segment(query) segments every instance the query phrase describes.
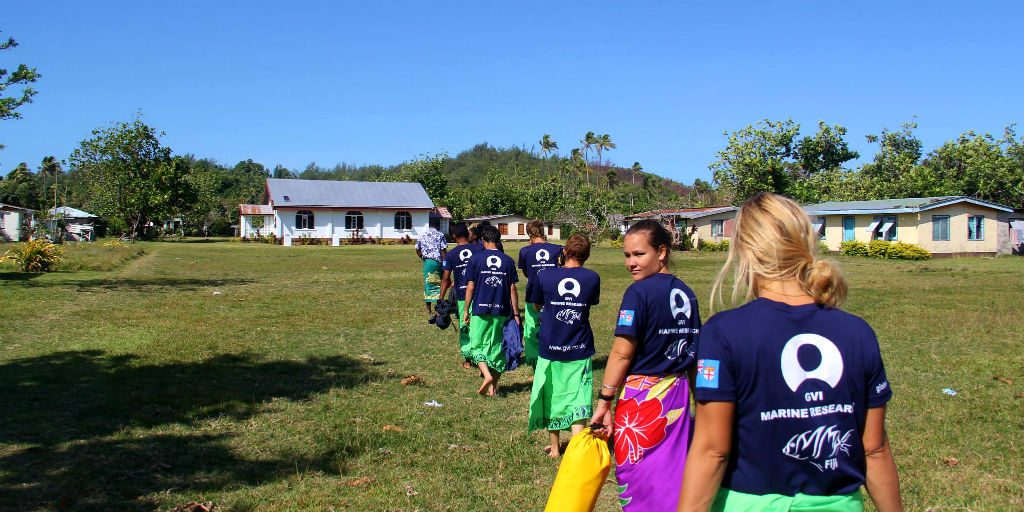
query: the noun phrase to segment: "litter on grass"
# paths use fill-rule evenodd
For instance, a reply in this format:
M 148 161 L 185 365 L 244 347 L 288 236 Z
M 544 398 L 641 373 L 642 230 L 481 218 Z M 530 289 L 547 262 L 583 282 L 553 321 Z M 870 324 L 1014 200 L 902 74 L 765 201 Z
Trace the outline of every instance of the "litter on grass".
M 444 406 L 440 403 L 435 400 L 431 400 L 430 402 L 425 402 L 424 405 L 428 407 L 432 407 L 439 408 Z
M 955 396 L 958 394 L 957 393 L 954 389 L 950 388 L 945 388 L 941 391 L 944 393 L 949 396 Z

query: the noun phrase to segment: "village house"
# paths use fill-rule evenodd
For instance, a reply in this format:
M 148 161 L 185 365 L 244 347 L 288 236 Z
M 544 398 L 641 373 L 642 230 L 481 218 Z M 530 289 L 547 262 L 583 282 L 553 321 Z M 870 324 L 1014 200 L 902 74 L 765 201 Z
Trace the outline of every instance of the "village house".
M 62 221 L 64 224 L 64 239 L 71 241 L 92 241 L 96 239 L 95 224 L 99 217 L 88 212 L 68 206 L 60 206 L 62 207 L 53 208 L 48 211 L 50 218 L 47 223 L 51 232 L 55 232 L 57 227 L 57 221 Z
M 341 240 L 356 237 L 366 238 L 399 239 L 406 237 L 416 239 L 429 227 L 431 214 L 435 206 L 421 185 L 417 183 L 338 181 L 267 178 L 263 205 L 240 205 L 240 237 L 251 237 L 258 231 L 263 237 L 272 234 L 285 246 L 293 245 L 293 241 L 303 238 L 328 240 L 331 245 L 340 245 Z
M 718 243 L 731 237 L 733 233 L 736 213 L 738 208 L 730 206 L 715 206 L 717 207 L 665 209 L 643 212 L 625 217 L 620 229 L 623 234 L 633 225 L 642 220 L 652 219 L 660 222 L 679 236 L 690 234 L 693 247 L 698 247 L 701 240 Z
M 529 240 L 529 236 L 526 232 L 526 226 L 532 220 L 518 215 L 490 215 L 463 219 L 468 224 L 487 221 L 498 228 L 503 240 L 520 241 Z M 549 240 L 561 240 L 561 230 L 559 224 L 549 222 L 545 222 L 545 231 L 546 235 Z
M 1012 229 L 1013 224 L 1024 228 L 1024 214 L 1021 218 L 1011 217 L 1014 210 L 1005 206 L 966 196 L 943 196 L 939 197 L 912 198 L 822 203 L 804 206 L 822 240 L 831 251 L 839 251 L 841 242 L 853 240 L 868 242 L 875 240 L 896 241 L 918 245 L 934 255 L 950 256 L 957 255 L 985 255 L 1008 254 L 1020 245 L 1020 233 Z
M 0 241 L 10 242 L 15 241 L 27 241 L 30 234 L 30 229 L 34 222 L 34 214 L 33 210 L 2 203 L 0 203 Z

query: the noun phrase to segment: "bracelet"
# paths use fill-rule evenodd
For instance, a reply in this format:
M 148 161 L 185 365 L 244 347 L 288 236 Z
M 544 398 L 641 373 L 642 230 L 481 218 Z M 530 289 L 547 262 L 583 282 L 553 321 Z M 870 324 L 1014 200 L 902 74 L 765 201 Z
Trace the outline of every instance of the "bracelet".
M 597 399 L 609 402 L 611 402 L 615 400 L 615 396 L 614 395 L 610 395 L 598 394 Z
M 612 390 L 613 392 L 617 392 L 619 388 L 617 386 L 613 386 L 605 384 L 602 384 L 602 388 Z

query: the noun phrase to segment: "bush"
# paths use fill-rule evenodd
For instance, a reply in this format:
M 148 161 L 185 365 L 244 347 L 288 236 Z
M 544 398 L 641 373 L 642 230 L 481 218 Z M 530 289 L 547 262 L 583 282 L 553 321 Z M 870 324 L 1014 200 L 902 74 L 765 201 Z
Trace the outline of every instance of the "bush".
M 701 239 L 698 244 L 698 249 L 702 252 L 727 252 L 729 249 L 729 240 L 723 240 L 719 242 L 713 242 Z
M 873 240 L 867 244 L 867 257 L 881 258 L 884 259 L 888 257 L 891 245 L 890 241 L 880 240 Z
M 831 253 L 831 249 L 829 247 L 827 243 L 819 241 L 818 246 L 818 253 L 821 254 L 827 254 Z
M 63 251 L 57 246 L 45 239 L 36 239 L 24 243 L 6 252 L 0 261 L 12 261 L 21 272 L 49 272 L 59 264 L 63 256 Z
M 622 238 L 617 238 L 615 239 L 611 239 L 609 242 L 610 247 L 615 248 L 622 248 L 624 243 L 624 239 Z
M 868 256 L 868 246 L 863 242 L 855 240 L 843 241 L 840 246 L 840 254 L 851 256 Z
M 917 245 L 898 242 L 891 244 L 887 257 L 891 259 L 913 260 L 917 261 L 930 259 L 931 255 L 928 251 Z

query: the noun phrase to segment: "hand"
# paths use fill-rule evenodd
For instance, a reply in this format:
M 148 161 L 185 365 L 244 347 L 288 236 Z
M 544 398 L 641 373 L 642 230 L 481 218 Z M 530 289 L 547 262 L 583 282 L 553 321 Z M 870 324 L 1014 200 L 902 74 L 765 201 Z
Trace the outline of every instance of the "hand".
M 520 327 L 522 326 L 522 322 L 520 316 L 521 315 L 514 315 L 513 317 L 515 321 Z
M 603 427 L 592 430 L 597 436 L 607 439 L 613 434 L 613 421 L 611 413 L 611 403 L 603 400 L 598 400 L 593 417 L 591 419 L 589 425 L 599 424 Z
M 462 324 L 468 327 L 470 323 L 470 317 L 468 313 L 469 312 L 464 312 Z

